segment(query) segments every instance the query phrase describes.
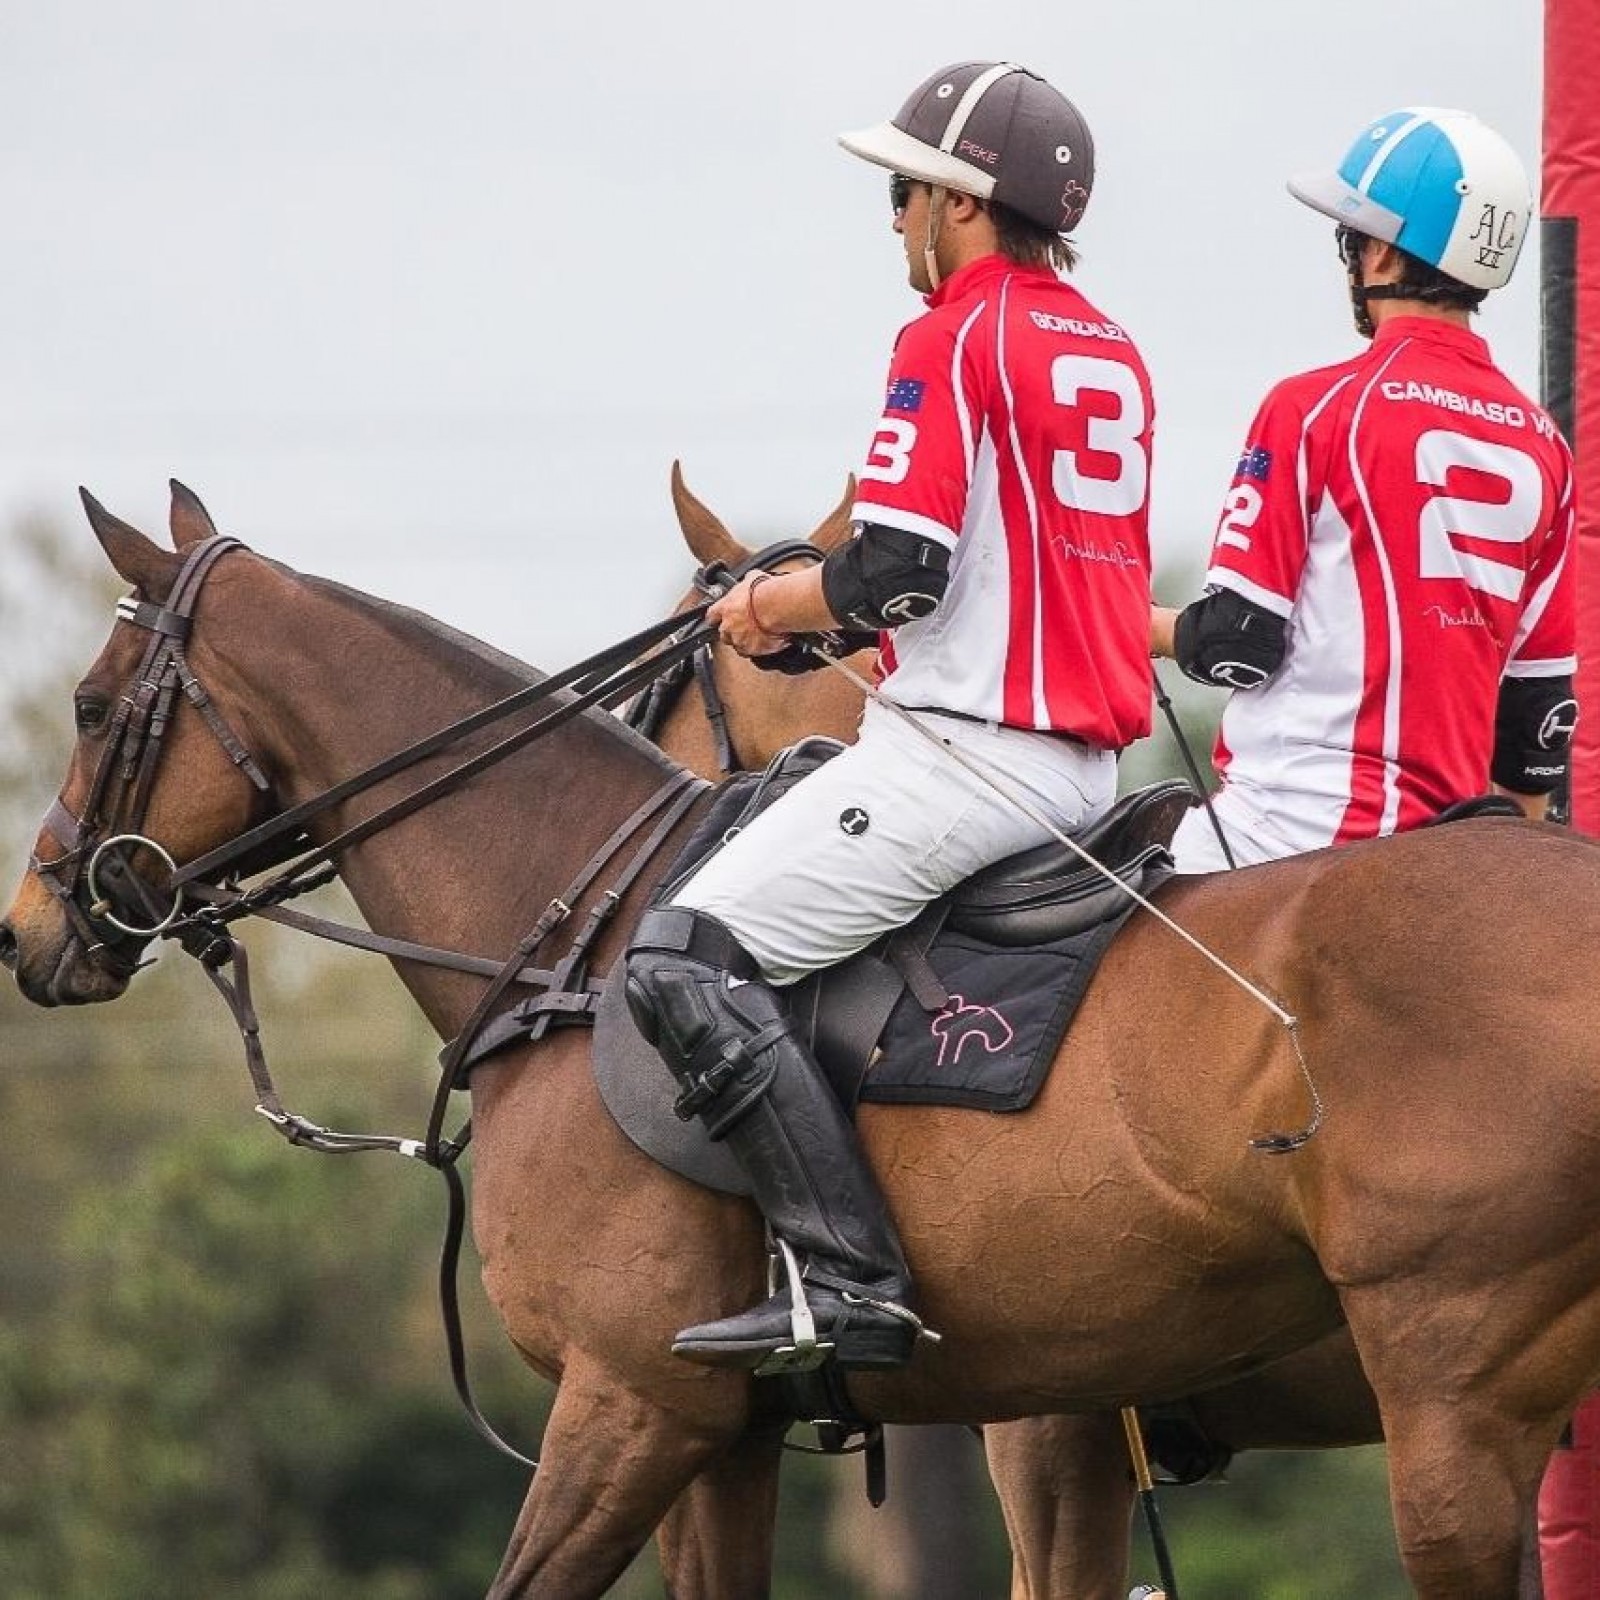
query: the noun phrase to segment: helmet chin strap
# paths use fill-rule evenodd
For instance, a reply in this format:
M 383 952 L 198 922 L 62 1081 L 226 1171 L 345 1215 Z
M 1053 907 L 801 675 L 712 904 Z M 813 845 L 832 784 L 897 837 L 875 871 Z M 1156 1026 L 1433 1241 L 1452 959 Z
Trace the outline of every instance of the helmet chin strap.
M 1348 287 L 1354 323 L 1358 334 L 1365 339 L 1370 340 L 1375 336 L 1375 325 L 1367 307 L 1367 301 L 1374 291 L 1365 285 L 1359 249 L 1342 248 L 1345 260 Z
M 945 198 L 948 191 L 943 185 L 932 185 L 927 214 L 926 236 L 923 251 L 925 269 L 929 279 L 930 293 L 938 289 L 943 279 L 936 258 L 936 246 Z
M 1369 340 L 1375 336 L 1376 326 L 1368 308 L 1369 301 L 1383 299 L 1428 299 L 1428 293 L 1402 281 L 1369 285 L 1365 283 L 1360 247 L 1341 244 L 1341 253 L 1344 257 L 1354 322 L 1359 335 Z
M 1350 292 L 1355 324 L 1359 335 L 1370 340 L 1375 336 L 1376 326 L 1368 307 L 1368 302 L 1381 299 L 1410 300 L 1426 302 L 1432 297 L 1428 291 L 1419 289 L 1404 282 L 1368 285 L 1359 281 L 1356 270 L 1350 272 Z

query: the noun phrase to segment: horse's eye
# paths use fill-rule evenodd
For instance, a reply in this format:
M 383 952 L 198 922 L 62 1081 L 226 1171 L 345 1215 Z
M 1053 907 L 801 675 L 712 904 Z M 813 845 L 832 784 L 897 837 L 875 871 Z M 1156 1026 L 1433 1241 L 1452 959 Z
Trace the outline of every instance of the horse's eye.
M 74 700 L 76 728 L 84 732 L 95 732 L 103 727 L 107 719 L 109 707 L 106 701 L 98 697 L 85 697 Z

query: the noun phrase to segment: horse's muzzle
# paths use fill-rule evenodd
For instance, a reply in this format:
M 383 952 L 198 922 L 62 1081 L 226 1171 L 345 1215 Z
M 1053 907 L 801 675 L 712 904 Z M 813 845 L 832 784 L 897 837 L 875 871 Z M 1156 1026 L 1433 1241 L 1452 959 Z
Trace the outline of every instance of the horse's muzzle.
M 25 999 L 44 1007 L 98 1003 L 118 998 L 127 988 L 131 973 L 114 964 L 95 959 L 68 925 L 55 903 L 42 895 L 36 903 L 24 895 L 0 924 L 0 963 L 12 972 Z

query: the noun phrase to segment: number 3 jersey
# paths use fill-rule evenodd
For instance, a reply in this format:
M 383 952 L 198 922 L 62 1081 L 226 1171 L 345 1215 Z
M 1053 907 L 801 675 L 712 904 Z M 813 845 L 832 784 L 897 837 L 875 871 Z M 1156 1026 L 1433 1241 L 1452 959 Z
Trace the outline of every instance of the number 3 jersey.
M 1254 422 L 1218 527 L 1207 579 L 1289 620 L 1283 666 L 1265 686 L 1234 693 L 1224 714 L 1215 757 L 1226 787 L 1303 849 L 1415 827 L 1452 802 L 1488 790 L 1500 679 L 1568 674 L 1574 670 L 1573 495 L 1570 452 L 1551 421 L 1494 367 L 1485 342 L 1465 328 L 1428 317 L 1385 320 L 1368 350 L 1351 362 L 1288 379 L 1271 391 Z
M 860 480 L 855 519 L 911 531 L 951 549 L 950 583 L 936 612 L 884 636 L 882 692 L 905 705 L 941 708 L 1017 727 L 1070 733 L 1096 746 L 1117 750 L 1150 730 L 1148 497 L 1153 406 L 1147 371 L 1126 333 L 1053 272 L 989 256 L 963 266 L 928 299 L 929 310 L 901 332 L 891 365 L 885 410 Z

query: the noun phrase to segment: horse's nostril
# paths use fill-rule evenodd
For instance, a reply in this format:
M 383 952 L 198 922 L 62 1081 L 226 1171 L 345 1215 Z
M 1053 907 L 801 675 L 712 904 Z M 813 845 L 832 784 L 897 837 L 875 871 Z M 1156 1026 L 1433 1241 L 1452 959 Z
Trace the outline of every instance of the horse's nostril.
M 19 941 L 9 922 L 0 922 L 0 964 L 9 969 L 15 970 L 19 952 Z

